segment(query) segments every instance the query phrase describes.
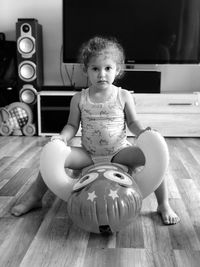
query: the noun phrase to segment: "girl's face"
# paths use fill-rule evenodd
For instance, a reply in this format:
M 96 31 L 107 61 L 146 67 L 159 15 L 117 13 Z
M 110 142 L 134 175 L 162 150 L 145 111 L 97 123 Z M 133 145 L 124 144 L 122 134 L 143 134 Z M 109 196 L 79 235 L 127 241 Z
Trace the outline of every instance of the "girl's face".
M 91 83 L 96 89 L 100 89 L 100 90 L 109 88 L 112 84 L 114 81 L 116 76 L 119 72 L 119 68 L 118 68 L 116 63 L 113 59 L 111 54 L 104 52 L 95 57 L 92 57 L 89 62 L 87 70 L 87 74 L 89 79 Z

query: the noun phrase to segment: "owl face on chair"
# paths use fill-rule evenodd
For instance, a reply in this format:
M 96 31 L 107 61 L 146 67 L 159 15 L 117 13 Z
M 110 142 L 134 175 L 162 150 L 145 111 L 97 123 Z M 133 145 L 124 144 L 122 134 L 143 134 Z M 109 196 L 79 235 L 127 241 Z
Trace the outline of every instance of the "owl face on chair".
M 138 188 L 132 177 L 120 166 L 113 164 L 103 164 L 95 167 L 91 167 L 78 181 L 74 186 L 72 194 L 68 201 L 68 211 L 69 215 L 78 226 L 88 231 L 98 233 L 111 232 L 118 231 L 130 223 L 139 212 L 141 208 L 141 196 Z

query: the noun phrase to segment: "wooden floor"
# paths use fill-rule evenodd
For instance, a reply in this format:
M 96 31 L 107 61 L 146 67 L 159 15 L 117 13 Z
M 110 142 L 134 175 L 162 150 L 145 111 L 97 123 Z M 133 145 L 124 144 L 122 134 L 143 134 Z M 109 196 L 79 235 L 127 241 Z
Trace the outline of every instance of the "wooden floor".
M 200 138 L 167 138 L 170 154 L 170 164 L 166 176 L 168 183 L 171 205 L 181 218 L 181 222 L 173 226 L 164 226 L 156 212 L 156 201 L 153 194 L 144 200 L 141 213 L 135 222 L 127 228 L 116 234 L 107 237 L 88 233 L 77 228 L 70 220 L 66 211 L 66 203 L 60 200 L 49 191 L 44 195 L 43 208 L 18 218 L 11 215 L 9 211 L 16 199 L 24 194 L 32 184 L 38 173 L 38 165 L 41 148 L 48 140 L 44 137 L 8 137 L 0 136 L 0 266 L 4 267 L 8 266 L 39 267 L 45 266 L 94 267 L 143 266 L 141 267 L 156 266 L 176 266 L 185 267 L 200 266 Z

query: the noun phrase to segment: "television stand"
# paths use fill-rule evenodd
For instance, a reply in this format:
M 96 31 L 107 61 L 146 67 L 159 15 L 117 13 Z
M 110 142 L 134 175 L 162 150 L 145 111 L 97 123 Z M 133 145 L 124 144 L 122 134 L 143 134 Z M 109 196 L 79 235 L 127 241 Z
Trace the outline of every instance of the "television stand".
M 173 94 L 133 94 L 134 99 L 139 120 L 140 120 L 144 127 L 150 126 L 151 128 L 159 131 L 163 136 L 170 137 L 200 137 L 200 92 L 195 93 Z M 40 91 L 37 96 L 38 114 L 38 135 L 51 136 L 59 133 L 67 122 L 67 120 L 69 113 L 69 107 L 72 96 L 77 92 L 71 91 Z M 133 136 L 128 130 L 127 132 L 128 136 Z M 77 135 L 80 136 L 80 129 Z

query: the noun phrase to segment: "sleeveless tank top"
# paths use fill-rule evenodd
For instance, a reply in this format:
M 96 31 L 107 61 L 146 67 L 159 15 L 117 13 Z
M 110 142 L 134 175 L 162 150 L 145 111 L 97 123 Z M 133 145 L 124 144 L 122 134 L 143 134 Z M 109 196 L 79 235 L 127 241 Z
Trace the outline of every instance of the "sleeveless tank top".
M 128 142 L 126 136 L 126 130 L 124 108 L 120 98 L 120 92 L 122 89 L 117 86 L 110 98 L 103 103 L 98 103 L 92 102 L 89 96 L 89 88 L 83 89 L 81 93 L 80 106 L 81 114 L 82 140 L 82 146 L 92 155 L 99 156 L 114 155 L 120 150 L 128 145 Z

